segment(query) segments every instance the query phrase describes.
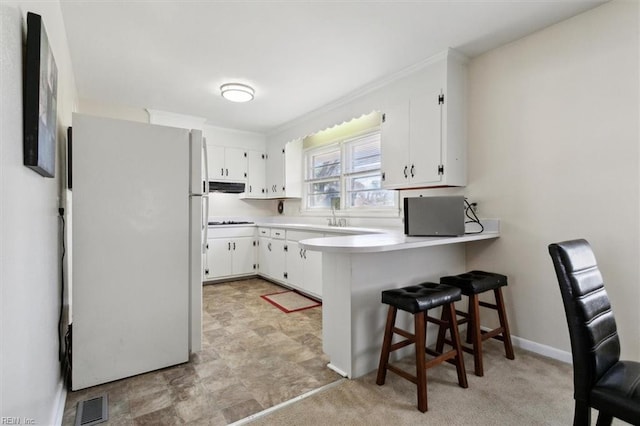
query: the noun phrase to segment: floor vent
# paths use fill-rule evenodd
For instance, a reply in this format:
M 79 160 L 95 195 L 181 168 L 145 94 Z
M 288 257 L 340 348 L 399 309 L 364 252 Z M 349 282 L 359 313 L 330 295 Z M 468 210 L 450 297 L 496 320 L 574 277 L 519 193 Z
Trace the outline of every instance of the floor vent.
M 83 401 L 79 402 L 77 408 L 75 426 L 89 426 L 98 424 L 108 420 L 108 398 L 106 392 L 105 394 Z

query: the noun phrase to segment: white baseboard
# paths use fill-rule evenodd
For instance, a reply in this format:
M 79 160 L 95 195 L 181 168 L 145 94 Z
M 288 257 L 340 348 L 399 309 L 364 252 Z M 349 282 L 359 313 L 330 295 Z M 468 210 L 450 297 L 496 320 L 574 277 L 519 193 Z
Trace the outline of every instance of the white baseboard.
M 513 346 L 530 351 L 543 356 L 558 360 L 572 365 L 572 356 L 571 352 L 560 350 L 556 348 L 535 342 L 513 335 L 511 337 Z M 480 328 L 485 331 L 490 331 L 490 328 L 483 326 Z
M 572 365 L 572 356 L 571 352 L 560 350 L 556 348 L 535 342 L 512 335 L 512 342 L 514 346 L 536 353 L 540 355 L 561 361 Z
M 58 389 L 56 397 L 56 401 L 54 407 L 52 415 L 52 420 L 51 424 L 60 426 L 62 425 L 65 407 L 66 402 L 67 390 L 63 379 L 61 379 L 58 385 Z

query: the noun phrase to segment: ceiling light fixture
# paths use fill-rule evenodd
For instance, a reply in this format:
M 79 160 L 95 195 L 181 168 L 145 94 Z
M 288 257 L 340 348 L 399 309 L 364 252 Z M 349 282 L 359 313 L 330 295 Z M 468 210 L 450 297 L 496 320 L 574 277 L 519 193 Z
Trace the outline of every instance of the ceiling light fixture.
M 223 84 L 220 88 L 222 96 L 226 99 L 233 102 L 246 102 L 252 100 L 255 92 L 253 88 L 247 85 L 242 84 L 238 83 L 226 83 L 228 84 Z

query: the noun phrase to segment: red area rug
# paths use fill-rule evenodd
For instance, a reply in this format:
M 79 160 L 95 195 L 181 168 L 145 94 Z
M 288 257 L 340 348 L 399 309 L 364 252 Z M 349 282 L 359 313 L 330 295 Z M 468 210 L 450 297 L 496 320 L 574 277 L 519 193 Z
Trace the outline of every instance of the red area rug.
M 321 306 L 321 303 L 315 300 L 311 299 L 293 291 L 284 291 L 280 292 L 259 296 L 282 311 L 286 313 L 296 312 L 316 307 Z

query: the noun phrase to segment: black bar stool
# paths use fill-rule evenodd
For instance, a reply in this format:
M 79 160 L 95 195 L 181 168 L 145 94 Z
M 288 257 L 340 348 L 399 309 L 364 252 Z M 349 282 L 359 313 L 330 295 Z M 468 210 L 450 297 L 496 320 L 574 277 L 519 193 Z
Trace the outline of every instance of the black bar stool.
M 456 314 L 463 317 L 457 324 L 468 323 L 467 330 L 466 342 L 472 344 L 472 348 L 463 346 L 463 350 L 474 355 L 475 374 L 483 377 L 482 342 L 490 338 L 494 338 L 503 341 L 506 357 L 513 360 L 514 355 L 504 302 L 501 288 L 507 285 L 507 276 L 495 273 L 475 270 L 461 275 L 441 277 L 440 282 L 444 284 L 454 286 L 460 289 L 462 294 L 469 297 L 468 312 L 456 310 Z M 480 306 L 496 310 L 498 314 L 500 326 L 492 330 L 482 332 L 479 311 Z M 493 289 L 496 304 L 480 301 L 478 295 Z M 442 350 L 446 330 L 441 328 L 435 350 Z
M 445 361 L 452 363 L 456 366 L 459 385 L 464 388 L 468 387 L 455 310 L 454 302 L 461 299 L 461 292 L 458 288 L 430 282 L 426 282 L 418 285 L 382 291 L 382 302 L 389 305 L 387 318 L 376 383 L 382 386 L 385 382 L 387 369 L 416 384 L 418 396 L 418 409 L 422 412 L 427 411 L 427 383 L 426 370 Z M 426 347 L 426 322 L 436 323 L 446 334 L 446 329 L 450 329 L 451 343 L 454 349 L 442 354 L 442 347 L 436 352 Z M 411 344 L 415 344 L 416 368 L 416 376 L 388 363 L 390 353 Z M 411 313 L 414 318 L 415 333 L 412 334 L 405 330 L 395 327 L 396 314 L 398 309 Z M 442 305 L 443 314 L 441 319 L 428 316 L 426 311 Z M 403 336 L 406 340 L 391 344 L 394 333 Z M 425 352 L 436 357 L 427 362 Z

